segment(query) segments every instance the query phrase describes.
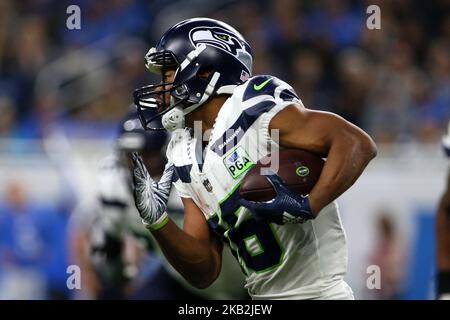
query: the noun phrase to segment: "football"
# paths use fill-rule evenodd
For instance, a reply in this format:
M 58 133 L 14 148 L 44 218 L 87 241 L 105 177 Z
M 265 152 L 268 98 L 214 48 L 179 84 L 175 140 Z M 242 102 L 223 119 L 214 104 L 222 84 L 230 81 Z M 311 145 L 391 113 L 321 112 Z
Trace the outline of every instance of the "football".
M 241 197 L 247 200 L 254 201 L 267 201 L 273 199 L 276 195 L 275 190 L 263 173 L 264 168 L 268 169 L 273 165 L 273 171 L 278 174 L 289 189 L 303 195 L 308 195 L 318 180 L 325 162 L 321 157 L 308 151 L 297 149 L 283 149 L 278 152 L 278 156 L 275 154 L 271 154 L 263 158 L 254 165 L 246 174 L 241 184 L 239 192 Z M 278 165 L 276 165 L 276 158 L 278 161 Z

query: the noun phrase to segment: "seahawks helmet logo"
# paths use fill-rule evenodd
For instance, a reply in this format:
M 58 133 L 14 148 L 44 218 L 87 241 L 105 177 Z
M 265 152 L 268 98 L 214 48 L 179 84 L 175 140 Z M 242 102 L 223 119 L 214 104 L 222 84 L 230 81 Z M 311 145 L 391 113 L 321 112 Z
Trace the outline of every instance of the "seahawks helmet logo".
M 192 43 L 196 47 L 200 44 L 210 45 L 225 51 L 234 56 L 243 64 L 247 67 L 248 70 L 251 70 L 252 60 L 251 54 L 247 52 L 245 47 L 243 43 L 232 33 L 225 29 L 218 27 L 198 27 L 190 30 L 190 38 Z

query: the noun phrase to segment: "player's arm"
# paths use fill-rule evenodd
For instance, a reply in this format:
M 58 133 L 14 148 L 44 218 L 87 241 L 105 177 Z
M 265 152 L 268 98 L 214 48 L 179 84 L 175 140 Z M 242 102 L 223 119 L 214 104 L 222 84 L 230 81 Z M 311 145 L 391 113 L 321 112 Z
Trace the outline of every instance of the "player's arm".
M 319 211 L 342 194 L 355 182 L 369 162 L 376 156 L 377 150 L 374 142 L 364 131 L 335 114 L 325 112 L 309 110 L 296 105 L 290 105 L 273 117 L 268 129 L 279 129 L 279 142 L 282 147 L 305 149 L 322 155 L 327 159 L 320 177 L 317 183 L 309 195 L 309 204 L 313 215 L 317 215 Z
M 174 166 L 168 162 L 158 183 L 152 179 L 140 156 L 134 152 L 132 159 L 133 163 L 133 192 L 136 206 L 146 228 L 152 232 L 168 260 L 179 273 L 192 285 L 199 288 L 206 288 L 218 277 L 221 267 L 222 244 L 210 230 L 202 212 L 192 200 L 187 198 L 183 198 L 185 220 L 183 231 L 169 218 L 166 212 L 168 198 L 171 190 Z
M 188 198 L 182 198 L 184 209 L 184 226 L 182 231 L 171 219 L 162 229 L 152 232 L 167 259 L 172 265 L 189 283 L 198 288 L 206 288 L 214 282 L 220 273 L 221 268 L 222 252 L 223 246 L 221 242 L 208 226 L 203 214 L 194 202 Z
M 437 284 L 438 294 L 440 298 L 450 299 L 449 294 L 450 296 L 450 171 L 447 178 L 447 187 L 440 199 L 438 207 L 436 222 L 437 249 L 438 285 Z

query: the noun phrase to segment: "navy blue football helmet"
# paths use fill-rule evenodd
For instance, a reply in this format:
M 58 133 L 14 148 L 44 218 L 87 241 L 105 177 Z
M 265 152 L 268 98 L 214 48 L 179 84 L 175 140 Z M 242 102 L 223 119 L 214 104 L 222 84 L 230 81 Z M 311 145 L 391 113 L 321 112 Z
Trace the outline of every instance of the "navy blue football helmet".
M 150 130 L 158 130 L 163 129 L 150 126 L 151 119 L 145 117 L 143 110 L 155 107 L 158 111 L 157 117 L 162 117 L 162 124 L 164 128 L 171 131 L 184 127 L 184 116 L 203 104 L 214 95 L 223 94 L 231 94 L 236 86 L 244 82 L 251 76 L 253 60 L 252 50 L 241 34 L 226 23 L 207 18 L 195 18 L 183 21 L 170 28 L 162 37 L 154 48 L 151 48 L 145 57 L 146 61 L 146 66 L 151 72 L 163 74 L 166 70 L 175 70 L 175 76 L 173 82 L 164 82 L 164 77 L 160 84 L 151 85 L 135 90 L 134 95 L 134 101 L 138 109 L 143 128 Z M 167 105 L 166 99 L 162 96 L 170 93 L 170 105 Z M 203 71 L 208 71 L 209 77 L 199 76 Z
M 125 152 L 144 151 L 162 152 L 168 137 L 168 133 L 164 131 L 147 131 L 143 129 L 136 107 L 132 106 L 126 115 L 120 122 L 117 143 L 118 149 Z M 157 112 L 153 109 L 151 109 L 142 111 L 145 117 L 150 118 L 155 117 Z M 161 127 L 161 122 L 156 119 L 152 121 L 151 125 L 157 127 Z

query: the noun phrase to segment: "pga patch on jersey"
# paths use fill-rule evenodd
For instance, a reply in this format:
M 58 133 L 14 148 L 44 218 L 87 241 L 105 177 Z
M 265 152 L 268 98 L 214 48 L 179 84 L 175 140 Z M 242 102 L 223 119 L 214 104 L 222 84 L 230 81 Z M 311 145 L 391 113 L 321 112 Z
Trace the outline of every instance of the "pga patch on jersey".
M 244 149 L 240 146 L 239 146 L 223 157 L 223 162 L 231 176 L 235 179 L 251 168 L 255 163 L 252 161 Z

